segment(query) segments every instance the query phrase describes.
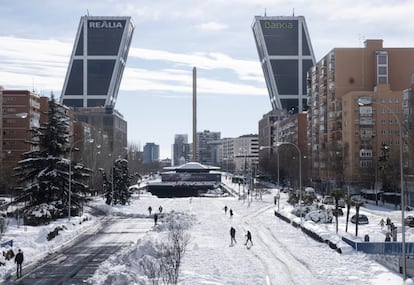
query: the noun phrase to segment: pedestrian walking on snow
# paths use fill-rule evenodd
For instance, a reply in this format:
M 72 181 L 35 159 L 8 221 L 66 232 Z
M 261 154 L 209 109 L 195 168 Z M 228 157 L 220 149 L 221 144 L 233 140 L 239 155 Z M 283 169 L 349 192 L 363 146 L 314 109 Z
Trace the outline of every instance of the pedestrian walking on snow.
M 24 260 L 23 252 L 19 248 L 18 252 L 15 257 L 15 262 L 17 265 L 17 278 L 20 278 L 22 275 L 22 264 Z
M 148 208 L 149 215 L 151 215 L 152 209 L 152 207 L 150 205 Z
M 252 238 L 251 233 L 248 229 L 246 236 L 246 240 L 245 244 L 247 247 L 248 242 L 250 242 L 250 246 L 253 246 Z
M 225 214 L 227 214 L 228 207 L 225 205 L 224 208 Z
M 237 243 L 235 237 L 236 231 L 234 227 L 231 227 L 230 231 L 231 241 L 231 246 L 232 246 Z
M 159 211 L 161 214 L 163 210 L 162 206 L 159 206 Z
M 158 215 L 156 214 L 154 214 L 154 226 L 158 225 L 157 224 L 158 219 Z
M 383 218 L 382 218 L 379 223 L 379 224 L 381 227 L 382 230 L 385 224 L 385 222 Z
M 230 218 L 232 218 L 233 214 L 233 210 L 231 208 L 229 211 L 230 214 Z

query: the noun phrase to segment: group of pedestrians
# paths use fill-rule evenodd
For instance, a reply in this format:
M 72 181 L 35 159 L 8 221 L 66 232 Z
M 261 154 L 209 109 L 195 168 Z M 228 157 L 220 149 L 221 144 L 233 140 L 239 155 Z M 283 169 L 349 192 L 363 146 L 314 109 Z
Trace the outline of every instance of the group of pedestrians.
M 249 248 L 253 245 L 251 232 L 248 229 L 247 232 L 245 236 L 246 238 L 246 240 L 244 244 L 246 246 Z M 236 231 L 234 227 L 231 227 L 230 230 L 231 243 L 230 246 L 234 246 L 237 243 L 236 238 Z
M 237 243 L 236 238 L 236 230 L 232 225 L 230 229 L 230 233 L 231 241 L 230 246 L 234 246 Z M 246 238 L 246 240 L 244 244 L 247 248 L 249 248 L 253 245 L 251 232 L 248 230 L 245 236 Z M 226 215 L 228 210 L 231 219 L 233 216 L 233 210 L 228 208 L 226 204 L 224 207 L 224 210 Z
M 158 215 L 162 213 L 163 209 L 164 208 L 160 205 L 158 209 L 159 211 L 159 213 L 154 213 L 154 217 L 153 215 L 154 221 L 154 226 L 156 226 L 158 221 Z M 152 207 L 150 205 L 148 208 L 149 215 L 151 216 L 152 211 Z
M 388 216 L 385 222 L 384 219 L 381 219 L 379 224 L 381 227 L 382 230 L 386 225 L 387 229 L 385 240 L 387 242 L 391 241 L 391 238 L 393 241 L 397 241 L 397 228 L 394 224 Z
M 233 216 L 233 210 L 228 208 L 226 204 L 224 207 L 225 214 L 227 214 L 228 209 L 229 211 L 230 218 L 234 217 Z

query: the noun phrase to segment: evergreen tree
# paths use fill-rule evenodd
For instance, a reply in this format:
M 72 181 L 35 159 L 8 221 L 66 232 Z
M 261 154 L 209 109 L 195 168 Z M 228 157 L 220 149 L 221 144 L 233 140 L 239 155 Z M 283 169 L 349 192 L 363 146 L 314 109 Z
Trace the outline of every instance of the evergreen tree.
M 106 204 L 111 205 L 111 204 L 115 205 L 118 204 L 125 205 L 130 203 L 132 193 L 129 189 L 133 176 L 129 175 L 128 160 L 120 158 L 114 161 L 111 170 L 110 182 L 108 176 L 103 169 L 100 169 L 102 173 L 103 181 L 103 189 L 105 194 Z
M 53 93 L 48 106 L 48 120 L 44 125 L 31 128 L 32 138 L 28 143 L 32 145 L 32 150 L 23 154 L 23 159 L 18 162 L 18 167 L 15 168 L 18 181 L 22 186 L 16 201 L 26 201 L 27 212 L 42 204 L 52 205 L 59 209 L 54 213 L 57 217 L 65 215 L 68 206 L 69 166 L 71 162 L 72 178 L 71 197 L 75 208 L 79 209 L 80 205 L 80 193 L 87 191 L 87 186 L 77 181 L 88 177 L 92 171 L 81 164 L 74 164 L 71 159 L 65 159 L 70 150 L 69 145 L 69 118 L 65 115 L 66 108 L 55 101 Z
M 112 181 L 111 183 L 108 179 L 108 177 L 103 168 L 99 168 L 99 169 L 101 172 L 103 179 L 103 184 L 102 186 L 105 198 L 105 202 L 107 205 L 111 205 L 112 203 L 112 195 L 113 197 L 112 188 Z
M 128 164 L 128 160 L 119 158 L 114 162 L 113 171 L 114 195 L 113 200 L 114 198 L 114 204 L 118 204 L 125 205 L 130 203 L 131 196 L 131 192 L 129 188 L 132 179 L 129 173 Z

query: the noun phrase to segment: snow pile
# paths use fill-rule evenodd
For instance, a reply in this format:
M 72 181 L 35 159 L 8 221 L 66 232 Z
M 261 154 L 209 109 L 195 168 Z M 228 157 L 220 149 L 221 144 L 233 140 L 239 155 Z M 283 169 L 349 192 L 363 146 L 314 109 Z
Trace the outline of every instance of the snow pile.
M 171 211 L 170 213 L 164 214 L 160 214 L 160 223 L 142 237 L 135 246 L 126 248 L 103 263 L 91 278 L 87 280 L 88 283 L 97 285 L 104 284 L 143 284 L 155 280 L 159 280 L 163 278 L 163 273 L 160 267 L 162 255 L 162 249 L 172 230 L 177 229 L 188 230 L 194 223 L 196 219 L 194 215 L 190 215 L 182 212 Z

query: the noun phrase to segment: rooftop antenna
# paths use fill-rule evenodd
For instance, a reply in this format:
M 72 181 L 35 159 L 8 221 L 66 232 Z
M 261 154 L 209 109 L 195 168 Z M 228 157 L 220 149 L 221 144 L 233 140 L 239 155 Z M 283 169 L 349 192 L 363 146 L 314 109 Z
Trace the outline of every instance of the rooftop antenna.
M 295 9 L 293 7 L 293 18 L 295 15 Z
M 35 93 L 36 93 L 34 81 L 34 79 L 32 76 L 32 92 Z
M 264 16 L 266 17 L 267 16 L 266 13 L 266 7 L 265 9 L 264 13 L 265 11 Z
M 89 16 L 89 10 L 87 8 L 87 16 Z

